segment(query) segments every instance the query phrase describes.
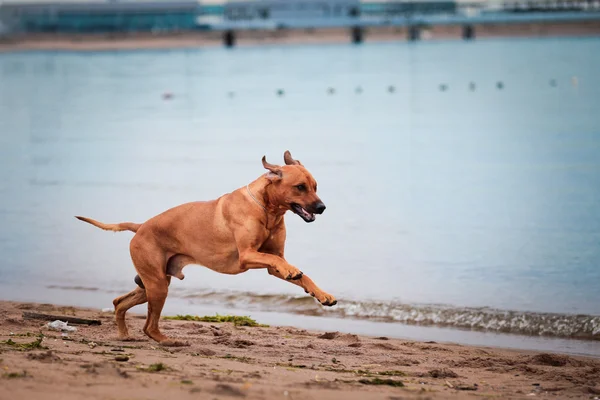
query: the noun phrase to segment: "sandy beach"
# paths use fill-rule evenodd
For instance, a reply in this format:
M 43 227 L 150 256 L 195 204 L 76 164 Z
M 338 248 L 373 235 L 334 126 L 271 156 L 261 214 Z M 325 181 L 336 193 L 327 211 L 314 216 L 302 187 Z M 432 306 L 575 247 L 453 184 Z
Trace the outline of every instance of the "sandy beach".
M 367 337 L 341 333 L 308 331 L 290 327 L 257 327 L 220 323 L 172 320 L 162 320 L 162 328 L 166 334 L 189 343 L 186 347 L 164 348 L 142 335 L 143 315 L 130 314 L 128 320 L 135 341 L 123 342 L 116 339 L 116 329 L 111 312 L 44 304 L 22 303 L 3 301 L 0 305 L 0 399 L 79 399 L 84 397 L 90 399 L 240 398 L 257 399 L 420 399 L 473 398 L 600 398 L 600 359 L 429 342 L 424 343 L 380 337 Z M 76 325 L 77 331 L 65 335 L 46 327 L 47 321 L 23 318 L 24 311 L 100 320 L 102 325 Z
M 106 34 L 28 34 L 0 39 L 0 52 L 32 50 L 89 51 L 131 50 L 138 49 L 201 48 L 223 46 L 223 33 L 216 31 L 201 31 L 158 34 L 143 33 L 129 34 L 124 33 Z M 474 26 L 476 38 L 532 37 L 600 36 L 600 21 L 589 22 L 492 24 L 490 25 Z M 236 46 L 254 46 L 264 44 L 274 45 L 289 44 L 328 44 L 351 43 L 350 30 L 341 28 L 281 30 L 253 30 L 236 32 Z M 408 36 L 407 29 L 403 27 L 373 27 L 365 29 L 364 42 L 375 42 L 406 41 Z M 440 26 L 422 27 L 421 40 L 462 40 L 462 26 Z

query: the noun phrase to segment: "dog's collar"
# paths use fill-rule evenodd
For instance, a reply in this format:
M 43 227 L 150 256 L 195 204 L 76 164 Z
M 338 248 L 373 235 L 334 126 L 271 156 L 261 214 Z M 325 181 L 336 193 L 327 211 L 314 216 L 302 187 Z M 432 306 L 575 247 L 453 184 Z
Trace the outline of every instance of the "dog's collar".
M 247 191 L 250 196 L 254 201 L 257 204 L 267 213 L 267 210 L 265 206 L 258 201 L 252 193 L 249 187 L 249 183 L 246 187 L 247 189 Z

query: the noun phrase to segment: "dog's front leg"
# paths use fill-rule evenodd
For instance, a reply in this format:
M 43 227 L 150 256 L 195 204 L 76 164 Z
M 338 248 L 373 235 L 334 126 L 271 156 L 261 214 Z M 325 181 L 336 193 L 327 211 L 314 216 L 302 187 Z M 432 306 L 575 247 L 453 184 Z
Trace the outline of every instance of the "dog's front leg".
M 287 280 L 297 280 L 302 278 L 303 274 L 299 269 L 291 265 L 284 259 L 275 255 L 271 254 L 262 253 L 255 250 L 248 249 L 240 253 L 240 266 L 244 269 L 252 269 L 265 268 L 276 271 L 281 278 Z
M 305 292 L 316 298 L 322 305 L 329 306 L 337 305 L 337 301 L 334 296 L 325 292 L 318 287 L 307 275 L 303 275 L 300 279 L 291 281 L 290 282 L 303 288 Z M 281 279 L 285 278 L 276 271 L 272 269 L 268 269 L 268 273 Z

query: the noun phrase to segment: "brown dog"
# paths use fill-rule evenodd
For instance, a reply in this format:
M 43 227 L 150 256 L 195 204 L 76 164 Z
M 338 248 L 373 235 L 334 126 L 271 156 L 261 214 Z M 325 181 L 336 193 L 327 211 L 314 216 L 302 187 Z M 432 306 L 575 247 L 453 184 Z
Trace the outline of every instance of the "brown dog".
M 324 305 L 333 307 L 337 302 L 333 296 L 323 291 L 308 277 L 284 259 L 284 248 L 286 236 L 284 217 L 286 211 L 291 210 L 307 222 L 313 222 L 316 214 L 322 214 L 326 207 L 317 195 L 317 183 L 305 167 L 286 150 L 284 154 L 285 166 L 271 165 L 264 156 L 261 163 L 269 172 L 247 185 L 212 201 L 187 203 L 168 210 L 141 224 L 130 223 L 106 224 L 83 217 L 75 217 L 105 230 L 137 232 L 130 243 L 130 253 L 137 272 L 136 281 L 139 287 L 113 301 L 120 340 L 130 339 L 125 320 L 125 312 L 133 306 L 148 302 L 148 316 L 143 330 L 148 336 L 166 346 L 175 346 L 185 344 L 168 338 L 160 332 L 158 325 L 160 317 L 168 292 L 171 276 L 183 279 L 182 268 L 190 264 L 200 264 L 223 274 L 239 274 L 249 269 L 266 268 L 270 274 L 300 286 Z

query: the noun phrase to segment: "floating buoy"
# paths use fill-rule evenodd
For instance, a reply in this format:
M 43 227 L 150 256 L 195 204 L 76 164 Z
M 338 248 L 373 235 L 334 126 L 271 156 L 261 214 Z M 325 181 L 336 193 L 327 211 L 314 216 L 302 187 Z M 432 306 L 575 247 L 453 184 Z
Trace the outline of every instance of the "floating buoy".
M 327 90 L 327 93 L 331 95 L 334 94 L 335 94 L 335 89 L 331 87 L 330 86 Z
M 395 87 L 393 85 L 389 85 L 391 86 L 388 86 L 388 92 L 390 93 L 394 93 L 395 91 Z
M 279 96 L 283 96 L 285 93 L 283 89 L 278 89 L 276 92 L 277 95 Z
M 471 91 L 475 91 L 476 87 L 476 84 L 474 82 L 470 82 L 469 85 L 469 90 Z
M 358 86 L 357 88 L 356 86 L 355 93 L 360 94 L 361 94 L 363 90 L 361 86 Z
M 549 83 L 551 87 L 556 87 L 557 85 L 557 83 L 555 79 L 551 79 Z
M 498 83 L 497 81 L 496 87 L 500 90 L 501 90 L 505 87 L 504 86 L 503 82 L 499 81 Z
M 439 87 L 440 91 L 446 91 L 448 88 L 449 87 L 445 84 L 440 84 Z
M 173 94 L 169 92 L 165 92 L 164 94 L 163 92 L 162 98 L 165 100 L 169 100 L 173 98 Z
M 235 95 L 235 93 L 231 91 L 229 93 L 228 91 L 228 96 L 229 98 L 233 98 Z

